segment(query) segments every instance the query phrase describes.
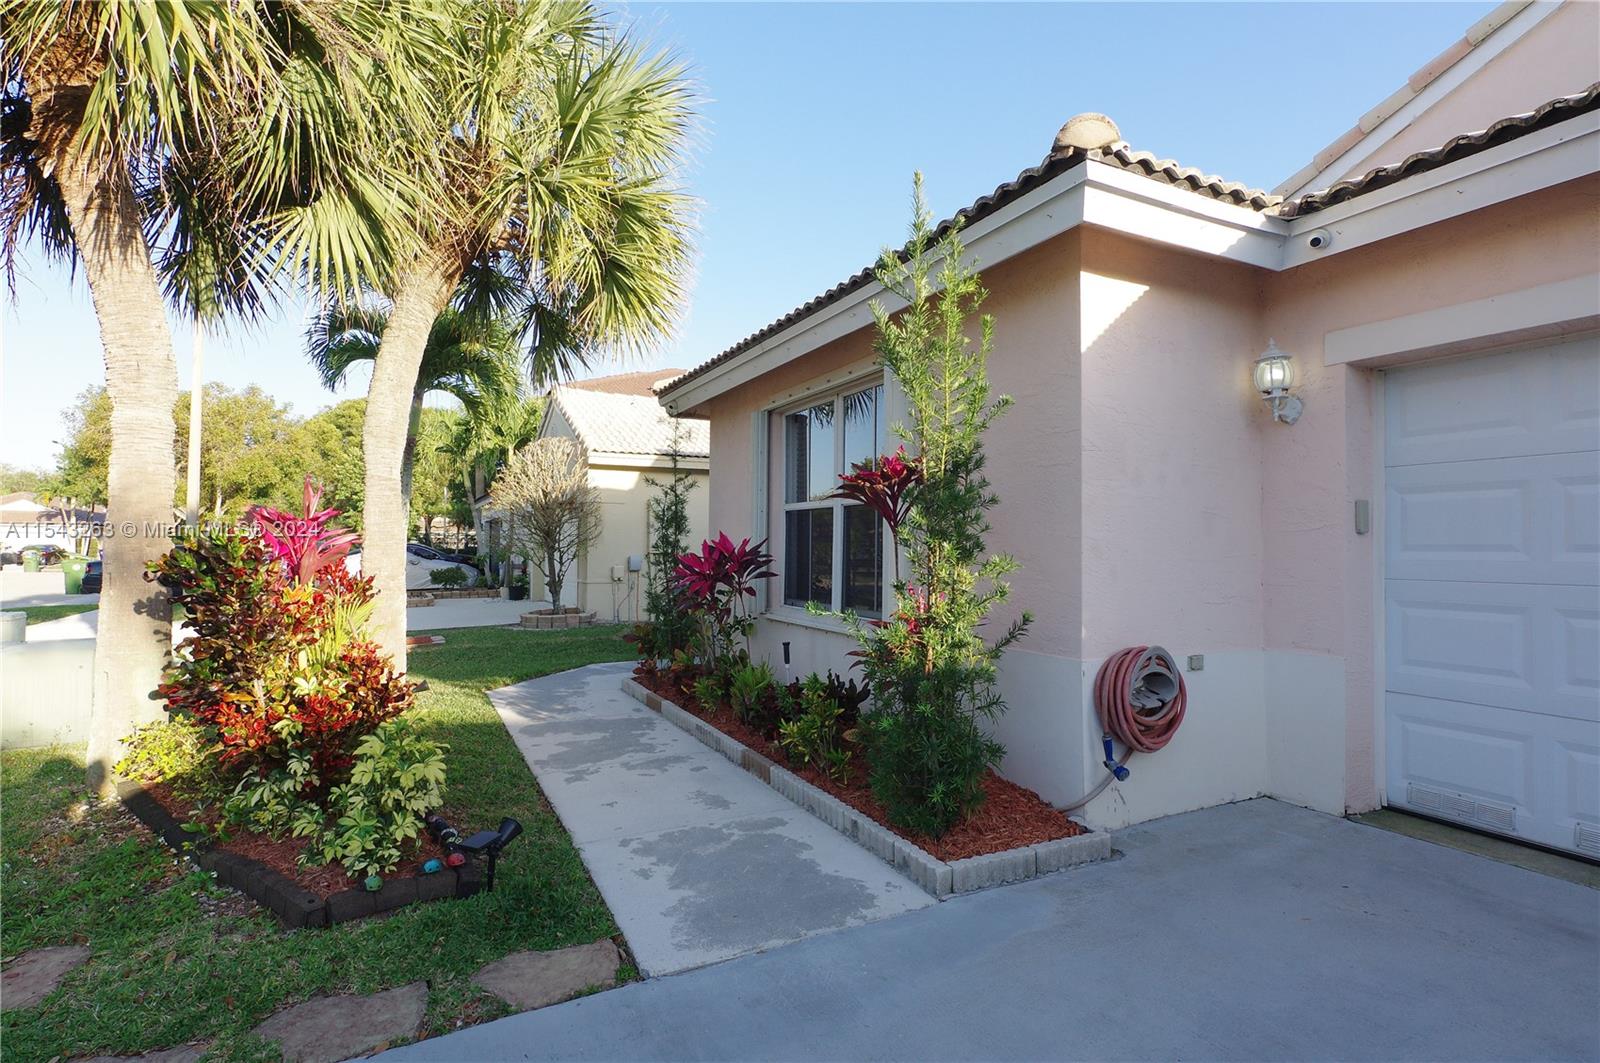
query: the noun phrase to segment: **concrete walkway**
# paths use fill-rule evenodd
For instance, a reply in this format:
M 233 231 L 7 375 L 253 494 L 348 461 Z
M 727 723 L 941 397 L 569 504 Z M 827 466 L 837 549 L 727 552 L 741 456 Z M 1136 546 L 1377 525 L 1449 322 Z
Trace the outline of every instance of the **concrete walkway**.
M 419 608 L 411 607 L 407 609 L 407 631 L 414 631 L 516 625 L 522 614 L 547 606 L 546 602 L 527 601 L 513 601 L 495 598 L 479 598 L 437 599 L 433 605 Z
M 407 631 L 416 631 L 516 625 L 522 614 L 546 605 L 542 602 L 508 601 L 497 598 L 440 599 L 433 606 L 407 609 Z M 98 631 L 98 611 L 94 610 L 29 626 L 26 637 L 29 642 L 57 641 L 71 639 L 95 639 Z M 97 603 L 98 595 L 56 595 L 52 601 L 24 601 L 16 604 L 60 604 Z M 187 633 L 179 629 L 174 629 L 174 642 L 180 641 Z
M 726 1059 L 1588 1059 L 1600 1056 L 1600 892 L 1436 845 L 1263 799 L 1178 816 L 1117 833 L 1125 858 L 952 900 L 905 916 L 675 977 L 653 980 L 430 1040 L 390 1053 L 397 1060 Z
M 621 692 L 618 684 L 631 665 L 605 664 L 572 670 L 492 691 L 489 696 L 574 841 L 634 953 L 639 969 L 649 977 L 679 972 L 833 930 L 858 925 L 932 904 L 932 899 L 909 880 Z

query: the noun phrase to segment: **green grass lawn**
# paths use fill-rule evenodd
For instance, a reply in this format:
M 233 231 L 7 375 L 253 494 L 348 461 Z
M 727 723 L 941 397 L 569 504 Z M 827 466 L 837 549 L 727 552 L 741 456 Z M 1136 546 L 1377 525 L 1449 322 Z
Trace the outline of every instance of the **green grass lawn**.
M 545 632 L 475 629 L 445 631 L 446 645 L 411 651 L 412 675 L 429 681 L 415 714 L 429 736 L 449 744 L 446 810 L 462 827 L 493 827 L 504 814 L 518 817 L 527 831 L 501 858 L 495 894 L 410 907 L 390 916 L 327 929 L 285 932 L 270 914 L 180 862 L 116 806 L 85 803 L 81 748 L 7 751 L 0 755 L 0 829 L 3 833 L 3 904 L 0 908 L 0 950 L 8 959 L 34 947 L 79 943 L 92 947 L 93 957 L 42 1004 L 2 1017 L 6 1059 L 37 1060 L 96 1054 L 129 1054 L 205 1039 L 215 1040 L 210 1058 L 236 1060 L 271 1057 L 248 1030 L 274 1010 L 324 993 L 369 993 L 425 978 L 430 986 L 425 1035 L 435 1035 L 506 1013 L 504 1005 L 468 982 L 480 966 L 514 951 L 550 949 L 597 940 L 619 932 L 573 846 L 483 692 L 490 688 L 586 664 L 630 658 L 617 627 Z
M 99 608 L 97 604 L 71 604 L 65 605 L 27 606 L 16 607 L 16 611 L 23 611 L 26 615 L 26 624 L 30 626 L 40 623 L 95 610 Z

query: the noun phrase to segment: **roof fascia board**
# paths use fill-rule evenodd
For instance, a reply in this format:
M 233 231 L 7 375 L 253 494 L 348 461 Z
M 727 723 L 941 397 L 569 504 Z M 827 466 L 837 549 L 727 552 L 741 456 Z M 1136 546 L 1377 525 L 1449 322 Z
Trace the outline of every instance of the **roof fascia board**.
M 1591 112 L 1435 169 L 1290 221 L 1281 269 L 1288 269 L 1593 173 L 1600 158 L 1600 112 Z M 1303 237 L 1313 230 L 1327 230 L 1334 239 L 1322 250 L 1311 249 Z
M 1083 222 L 1149 240 L 1265 268 L 1278 269 L 1282 259 L 1282 242 L 1289 229 L 1285 220 L 1243 206 L 1227 203 L 1097 161 L 1089 162 L 1083 213 Z
M 670 390 L 660 399 L 670 414 L 693 416 L 696 407 L 713 398 L 871 323 L 871 304 L 875 300 L 891 313 L 904 308 L 905 303 L 873 280 L 860 289 L 820 309 L 740 355 L 712 368 L 679 390 Z M 988 268 L 1075 226 L 1083 220 L 1081 188 L 1087 166 L 1076 166 L 963 230 L 966 253 L 979 269 Z
M 1536 0 L 1524 7 L 1404 103 L 1368 130 L 1348 148 L 1320 169 L 1301 180 L 1292 179 L 1294 187 L 1281 186 L 1273 191 L 1289 199 L 1330 186 L 1345 177 L 1348 171 L 1410 125 L 1414 120 L 1486 66 L 1497 56 L 1508 49 L 1562 5 L 1559 0 Z M 1396 93 L 1408 92 L 1409 85 L 1403 85 Z M 1382 110 L 1383 103 L 1373 110 Z
M 664 454 L 642 454 L 619 452 L 596 451 L 587 453 L 589 467 L 602 466 L 635 469 L 670 469 L 673 465 L 672 456 Z M 706 471 L 709 467 L 709 459 L 703 456 L 678 455 L 677 466 L 687 471 Z

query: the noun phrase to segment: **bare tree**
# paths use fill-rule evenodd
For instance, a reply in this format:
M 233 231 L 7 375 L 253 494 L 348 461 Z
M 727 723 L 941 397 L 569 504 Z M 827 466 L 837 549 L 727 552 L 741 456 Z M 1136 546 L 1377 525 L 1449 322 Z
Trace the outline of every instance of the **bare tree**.
M 597 541 L 601 530 L 601 506 L 598 493 L 588 482 L 587 457 L 582 447 L 571 438 L 540 438 L 517 450 L 497 475 L 491 493 L 491 505 L 506 512 L 510 552 L 519 553 L 535 562 L 542 572 L 551 606 L 559 612 L 566 570 L 588 546 Z

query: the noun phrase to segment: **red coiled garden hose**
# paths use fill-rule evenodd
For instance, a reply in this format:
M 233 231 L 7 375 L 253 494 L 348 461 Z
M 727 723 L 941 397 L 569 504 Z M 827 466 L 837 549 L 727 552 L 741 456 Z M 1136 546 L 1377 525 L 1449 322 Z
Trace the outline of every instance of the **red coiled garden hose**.
M 1160 647 L 1137 646 L 1121 650 L 1107 659 L 1098 672 L 1095 687 L 1096 709 L 1104 731 L 1133 751 L 1148 753 L 1160 750 L 1169 742 L 1181 723 L 1186 710 L 1186 688 L 1181 674 L 1172 658 Z
M 1096 711 L 1102 726 L 1107 774 L 1082 799 L 1061 808 L 1068 812 L 1088 804 L 1114 781 L 1128 778 L 1126 763 L 1134 752 L 1154 752 L 1166 746 L 1180 725 L 1186 710 L 1186 684 L 1172 656 L 1159 646 L 1135 646 L 1111 654 L 1098 671 L 1094 689 Z M 1121 757 L 1113 760 L 1115 740 L 1126 748 Z

